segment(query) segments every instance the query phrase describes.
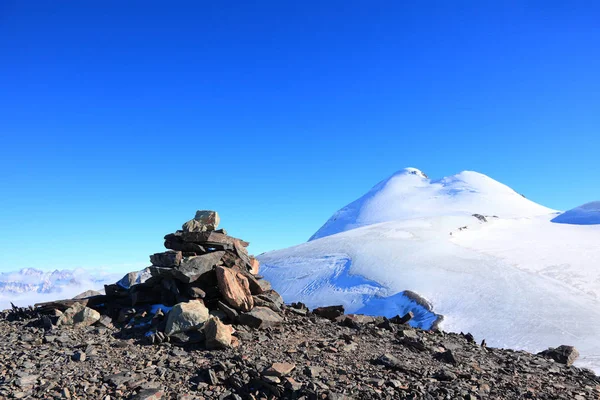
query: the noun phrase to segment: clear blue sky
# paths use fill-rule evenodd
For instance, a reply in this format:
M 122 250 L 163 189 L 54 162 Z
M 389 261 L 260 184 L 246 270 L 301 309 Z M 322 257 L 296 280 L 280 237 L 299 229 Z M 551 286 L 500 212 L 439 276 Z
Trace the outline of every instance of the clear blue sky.
M 228 232 L 251 241 L 255 253 L 304 242 L 331 214 L 398 169 L 412 165 L 437 178 L 467 169 L 483 172 L 547 206 L 564 210 L 600 198 L 600 7 L 597 2 L 375 1 L 174 1 L 81 1 L 75 2 L 3 0 L 0 11 L 0 271 L 28 267 L 55 268 L 110 266 L 127 271 L 131 263 L 146 263 L 147 254 L 161 250 L 163 235 L 176 229 L 199 209 L 217 209 Z

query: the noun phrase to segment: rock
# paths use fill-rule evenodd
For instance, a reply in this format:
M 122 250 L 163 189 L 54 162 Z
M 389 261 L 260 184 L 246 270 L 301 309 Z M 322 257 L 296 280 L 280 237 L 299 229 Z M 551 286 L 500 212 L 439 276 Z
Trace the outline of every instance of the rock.
M 270 282 L 264 279 L 257 279 L 257 281 L 261 288 L 263 292 L 266 292 L 272 290 L 272 288 Z
M 456 364 L 458 363 L 453 353 L 449 348 L 448 350 L 447 350 L 443 352 L 439 352 L 434 355 L 434 358 L 440 361 L 441 361 L 452 364 Z
M 249 312 L 240 314 L 238 318 L 239 323 L 253 328 L 264 328 L 273 327 L 279 325 L 284 320 L 281 316 L 270 309 L 265 307 L 256 307 Z
M 341 304 L 337 306 L 331 306 L 315 308 L 313 311 L 314 314 L 327 319 L 332 320 L 333 320 L 340 316 L 344 314 L 344 308 Z
M 200 288 L 196 287 L 188 287 L 187 290 L 187 295 L 191 298 L 195 299 L 200 298 L 205 298 L 206 296 L 206 292 Z
M 233 269 L 219 266 L 216 270 L 219 290 L 224 300 L 232 307 L 241 311 L 250 311 L 254 305 L 253 299 L 249 287 L 248 279 L 240 272 Z
M 434 373 L 432 377 L 437 380 L 440 381 L 452 381 L 456 379 L 457 379 L 457 375 L 452 372 L 444 368 L 442 368 Z
M 316 366 L 307 366 L 306 368 L 305 366 L 304 373 L 308 376 L 314 378 L 319 377 L 323 372 L 324 368 Z
M 141 389 L 136 395 L 131 398 L 133 400 L 160 400 L 164 398 L 165 398 L 164 392 L 162 390 L 158 389 Z
M 56 325 L 59 326 L 65 326 L 63 325 L 69 326 L 74 324 L 74 316 L 86 308 L 82 303 L 74 303 L 73 305 L 64 311 L 62 315 L 58 319 Z
M 192 301 L 177 304 L 172 308 L 167 317 L 165 332 L 166 335 L 172 335 L 176 333 L 199 329 L 209 319 L 209 311 L 201 301 L 195 300 L 190 300 Z
M 202 275 L 211 271 L 215 265 L 217 265 L 225 253 L 224 251 L 217 251 L 199 256 L 184 258 L 181 262 L 180 266 L 173 269 L 173 276 L 180 281 L 186 283 L 196 282 Z
M 73 320 L 74 324 L 85 326 L 90 326 L 100 320 L 101 316 L 99 312 L 88 307 L 84 307 L 81 311 L 74 315 Z
M 397 324 L 405 324 L 409 322 L 413 317 L 414 319 L 414 313 L 410 311 L 403 316 L 398 315 L 394 317 L 390 318 L 390 322 Z
M 181 251 L 166 251 L 168 252 L 156 253 L 150 256 L 150 260 L 152 265 L 159 267 L 167 267 L 165 268 L 175 267 L 179 266 L 183 258 Z
M 198 244 L 194 243 L 185 242 L 179 237 L 172 235 L 166 235 L 164 244 L 165 248 L 172 250 L 196 254 L 204 254 L 207 252 L 206 248 Z
M 350 314 L 344 315 L 339 316 L 334 320 L 341 325 L 353 328 L 358 328 L 362 325 L 368 324 L 377 322 L 374 317 L 360 314 Z
M 254 275 L 258 275 L 259 274 L 260 262 L 254 257 L 250 257 L 250 268 L 249 272 Z
M 134 272 L 130 272 L 124 276 L 121 280 L 119 280 L 117 284 L 126 289 L 128 289 L 135 285 L 139 283 L 137 278 L 141 275 L 136 271 L 132 271 Z
M 201 222 L 194 219 L 188 221 L 183 224 L 182 229 L 185 232 L 201 232 L 209 230 L 207 226 L 203 225 Z
M 194 220 L 199 222 L 204 226 L 208 228 L 208 230 L 216 230 L 220 222 L 219 214 L 215 211 L 209 210 L 198 210 L 195 215 Z
M 269 368 L 264 371 L 264 375 L 268 375 L 280 377 L 283 377 L 287 375 L 296 368 L 295 364 L 283 362 L 284 363 L 273 363 Z
M 101 296 L 103 294 L 99 292 L 94 290 L 87 290 L 72 298 L 75 299 L 85 299 L 91 297 L 97 296 Z
M 253 275 L 246 271 L 241 270 L 240 273 L 242 273 L 247 280 L 248 282 L 250 291 L 252 295 L 257 295 L 261 294 L 265 291 L 257 279 Z
M 230 320 L 234 322 L 236 321 L 238 316 L 238 312 L 234 309 L 226 304 L 220 301 L 218 301 L 217 305 L 219 309 L 225 313 Z
M 208 320 L 204 326 L 205 340 L 206 348 L 210 350 L 215 349 L 224 349 L 230 347 L 232 338 L 231 334 L 232 332 L 231 327 L 224 324 L 217 318 L 212 317 Z
M 579 353 L 575 347 L 566 345 L 562 345 L 556 348 L 550 348 L 539 353 L 538 354 L 546 358 L 552 359 L 557 362 L 569 366 L 571 366 L 579 356 Z
M 86 353 L 81 351 L 75 351 L 71 357 L 72 360 L 77 362 L 81 361 L 85 361 L 86 357 Z
M 165 240 L 181 241 L 187 243 L 194 243 L 199 244 L 207 248 L 212 248 L 221 247 L 221 250 L 233 250 L 236 243 L 246 248 L 250 243 L 227 235 L 213 231 L 203 232 L 188 232 L 178 231 L 178 232 L 171 234 L 165 236 Z

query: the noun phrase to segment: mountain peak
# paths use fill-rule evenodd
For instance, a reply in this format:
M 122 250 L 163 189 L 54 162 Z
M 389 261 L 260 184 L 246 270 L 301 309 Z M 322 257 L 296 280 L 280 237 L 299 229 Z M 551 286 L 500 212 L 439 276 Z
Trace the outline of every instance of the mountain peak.
M 424 179 L 428 179 L 428 176 L 420 170 L 416 168 L 412 167 L 407 167 L 395 173 L 394 176 L 399 175 L 414 175 Z
M 405 168 L 379 183 L 363 196 L 336 212 L 309 240 L 312 240 L 359 227 L 376 223 L 398 220 L 449 215 L 470 215 L 474 214 L 491 215 L 510 218 L 548 214 L 555 211 L 524 198 L 512 189 L 488 176 L 474 171 L 465 171 L 436 180 L 429 179 L 421 170 L 414 168 Z

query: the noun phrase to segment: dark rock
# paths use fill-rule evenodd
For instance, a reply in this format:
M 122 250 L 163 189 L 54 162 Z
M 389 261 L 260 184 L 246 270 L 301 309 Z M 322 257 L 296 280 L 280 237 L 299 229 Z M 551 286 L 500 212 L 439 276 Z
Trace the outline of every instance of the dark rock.
M 443 352 L 439 352 L 434 355 L 434 358 L 440 361 L 441 361 L 452 364 L 457 364 L 458 362 L 455 357 L 454 353 L 449 349 Z
M 238 316 L 238 312 L 233 308 L 226 304 L 220 301 L 218 301 L 217 306 L 220 310 L 224 312 L 230 320 L 235 322 L 236 321 Z
M 173 276 L 180 281 L 186 283 L 190 283 L 195 281 L 205 274 L 212 270 L 215 265 L 217 265 L 225 253 L 222 251 L 217 251 L 199 256 L 182 259 L 179 267 L 173 269 Z
M 579 356 L 579 353 L 575 347 L 566 345 L 562 345 L 556 348 L 550 348 L 539 353 L 538 354 L 546 358 L 552 359 L 557 362 L 569 366 L 571 366 Z
M 85 361 L 86 357 L 86 353 L 85 352 L 77 351 L 73 353 L 73 354 L 71 357 L 72 360 L 77 362 L 81 361 Z
M 452 381 L 456 379 L 457 379 L 457 375 L 452 372 L 444 368 L 442 368 L 435 372 L 432 377 L 437 380 L 440 381 Z
M 150 260 L 152 265 L 160 267 L 175 267 L 179 266 L 183 258 L 181 251 L 166 251 L 168 252 L 156 253 L 150 256 Z
M 413 312 L 410 311 L 403 316 L 396 315 L 398 316 L 396 316 L 391 318 L 390 320 L 392 323 L 399 324 L 405 324 L 409 322 L 414 316 Z
M 340 316 L 344 314 L 344 308 L 341 304 L 337 306 L 332 306 L 320 307 L 313 310 L 313 314 L 317 315 L 324 318 L 331 320 L 333 320 Z

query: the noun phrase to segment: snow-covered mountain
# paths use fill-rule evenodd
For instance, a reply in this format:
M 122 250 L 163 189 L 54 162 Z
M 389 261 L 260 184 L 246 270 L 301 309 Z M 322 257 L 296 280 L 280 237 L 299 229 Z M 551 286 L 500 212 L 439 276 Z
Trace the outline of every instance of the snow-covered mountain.
M 431 180 L 419 170 L 409 167 L 377 185 L 364 196 L 340 210 L 306 243 L 287 249 L 265 253 L 259 257 L 263 266 L 261 272 L 288 302 L 301 301 L 312 307 L 321 305 L 344 304 L 347 311 L 391 316 L 411 310 L 416 311 L 415 325 L 429 328 L 439 315 L 443 315 L 442 327 L 447 330 L 470 332 L 491 345 L 536 351 L 563 344 L 575 345 L 582 354 L 578 364 L 600 370 L 600 227 L 597 223 L 598 207 L 584 206 L 586 218 L 566 218 L 570 215 L 582 216 L 581 207 L 562 214 L 528 200 L 508 187 L 482 174 L 469 171 L 438 180 Z M 412 291 L 427 300 L 415 301 Z
M 14 272 L 6 272 L 0 273 L 0 309 L 9 308 L 11 302 L 19 306 L 25 306 L 40 302 L 72 297 L 88 289 L 101 289 L 105 283 L 113 283 L 119 275 L 112 273 L 105 273 L 83 269 L 45 271 L 32 268 L 27 268 Z

